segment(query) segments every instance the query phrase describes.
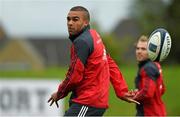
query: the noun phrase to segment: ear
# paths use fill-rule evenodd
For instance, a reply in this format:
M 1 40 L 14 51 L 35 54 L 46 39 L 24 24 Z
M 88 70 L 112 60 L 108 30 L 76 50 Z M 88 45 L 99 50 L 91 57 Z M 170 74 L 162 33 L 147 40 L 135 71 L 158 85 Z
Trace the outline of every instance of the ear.
M 86 20 L 85 22 L 85 26 L 88 26 L 89 25 L 89 21 Z

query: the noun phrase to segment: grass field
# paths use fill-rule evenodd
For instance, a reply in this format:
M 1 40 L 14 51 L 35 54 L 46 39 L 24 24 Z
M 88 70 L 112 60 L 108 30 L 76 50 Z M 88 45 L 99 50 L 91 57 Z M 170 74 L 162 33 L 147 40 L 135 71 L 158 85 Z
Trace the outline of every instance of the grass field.
M 180 115 L 180 100 L 179 102 L 180 96 L 180 84 L 179 86 L 180 78 L 180 66 L 176 65 L 178 66 L 162 66 L 163 69 L 164 79 L 166 86 L 166 92 L 164 96 L 163 95 L 163 99 L 166 105 L 168 115 L 171 116 L 176 116 Z M 13 79 L 17 78 L 22 77 L 37 79 L 45 79 L 64 78 L 67 68 L 49 68 L 49 69 L 42 71 L 23 71 L 5 72 L 0 71 L 0 78 L 6 78 Z M 134 116 L 135 114 L 135 106 L 134 104 L 125 102 L 117 98 L 112 88 L 112 86 L 110 90 L 109 102 L 110 108 L 106 111 L 105 115 L 108 116 Z M 135 66 L 131 67 L 125 66 L 127 67 L 122 66 L 124 67 L 120 67 L 121 70 L 129 87 L 129 89 L 134 89 L 134 78 L 136 75 L 136 68 Z M 66 109 L 68 106 L 68 98 L 66 98 L 66 102 L 65 107 Z
M 164 79 L 166 87 L 166 91 L 163 97 L 163 99 L 166 105 L 167 111 L 168 116 L 176 116 L 180 115 L 180 100 L 179 102 L 180 94 L 180 87 L 179 83 L 180 81 L 180 66 L 172 66 L 166 67 L 168 66 L 162 66 L 163 70 Z M 106 115 L 112 115 L 116 116 L 121 115 L 133 116 L 135 113 L 135 105 L 131 103 L 127 103 L 122 101 L 117 98 L 116 97 L 111 87 L 110 103 L 110 107 L 106 113 Z M 134 78 L 136 74 L 136 68 L 134 67 L 123 67 L 121 68 L 120 68 L 124 76 L 129 87 L 129 89 L 133 89 L 134 87 Z

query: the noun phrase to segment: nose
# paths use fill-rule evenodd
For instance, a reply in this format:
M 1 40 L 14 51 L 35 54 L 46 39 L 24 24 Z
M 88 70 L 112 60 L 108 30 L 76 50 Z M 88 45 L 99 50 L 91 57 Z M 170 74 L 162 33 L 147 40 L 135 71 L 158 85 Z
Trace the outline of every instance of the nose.
M 72 20 L 70 20 L 66 23 L 70 26 L 73 24 Z
M 138 54 L 142 52 L 141 49 L 136 49 L 136 53 L 138 53 Z

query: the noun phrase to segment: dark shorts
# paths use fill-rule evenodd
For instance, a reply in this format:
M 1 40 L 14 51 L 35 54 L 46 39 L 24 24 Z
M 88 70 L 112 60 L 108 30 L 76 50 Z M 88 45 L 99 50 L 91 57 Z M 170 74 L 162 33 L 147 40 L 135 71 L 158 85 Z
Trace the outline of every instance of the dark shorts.
M 69 109 L 66 111 L 64 116 L 76 116 L 80 117 L 89 116 L 103 116 L 104 112 L 105 114 L 106 109 L 104 108 L 100 108 L 90 107 L 88 106 L 75 103 L 72 103 Z

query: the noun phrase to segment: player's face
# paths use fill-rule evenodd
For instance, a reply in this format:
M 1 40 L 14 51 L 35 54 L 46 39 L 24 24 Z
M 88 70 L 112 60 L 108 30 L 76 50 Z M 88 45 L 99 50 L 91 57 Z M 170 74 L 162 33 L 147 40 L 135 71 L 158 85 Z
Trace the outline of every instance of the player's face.
M 144 61 L 144 60 L 148 59 L 147 46 L 147 42 L 145 42 L 139 41 L 136 46 L 136 58 L 138 62 Z
M 72 36 L 78 34 L 83 28 L 89 24 L 90 23 L 86 20 L 88 19 L 85 19 L 85 12 L 81 11 L 70 11 L 68 14 L 67 19 L 67 23 L 69 35 Z

